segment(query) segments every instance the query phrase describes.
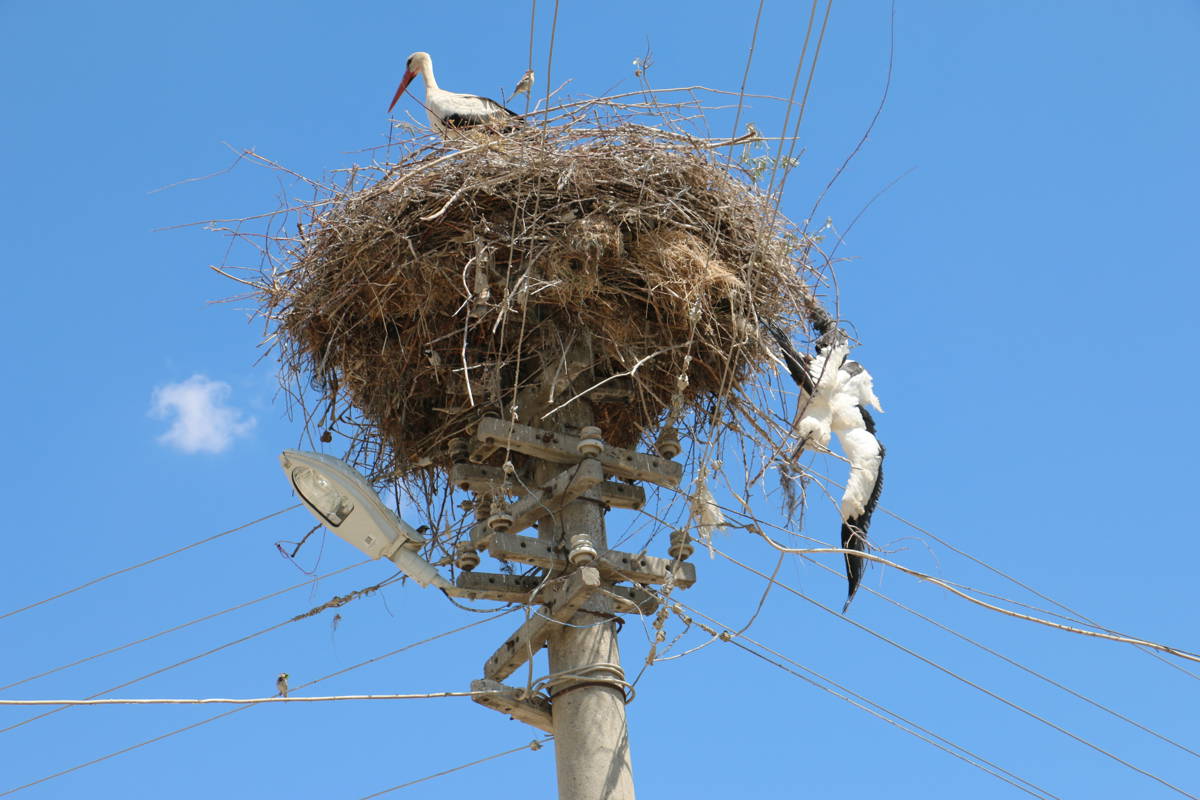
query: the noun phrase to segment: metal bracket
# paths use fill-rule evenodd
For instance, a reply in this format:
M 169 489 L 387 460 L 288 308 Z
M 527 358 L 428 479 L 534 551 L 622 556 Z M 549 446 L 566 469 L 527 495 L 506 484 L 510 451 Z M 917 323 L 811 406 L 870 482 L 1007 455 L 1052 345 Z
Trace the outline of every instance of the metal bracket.
M 554 733 L 550 703 L 546 698 L 539 695 L 526 698 L 521 690 L 503 684 L 495 680 L 478 679 L 471 682 L 471 692 L 487 692 L 471 696 L 474 702 L 500 712 L 548 733 Z
M 470 456 L 470 460 L 477 463 L 486 459 L 499 449 L 508 448 L 551 463 L 570 464 L 577 463 L 581 457 L 578 451 L 579 437 L 563 433 L 556 433 L 492 417 L 484 417 L 478 423 L 475 435 L 479 444 Z M 683 468 L 679 463 L 636 451 L 605 445 L 599 457 L 604 473 L 630 480 L 646 481 L 670 488 L 678 486 L 682 478 Z

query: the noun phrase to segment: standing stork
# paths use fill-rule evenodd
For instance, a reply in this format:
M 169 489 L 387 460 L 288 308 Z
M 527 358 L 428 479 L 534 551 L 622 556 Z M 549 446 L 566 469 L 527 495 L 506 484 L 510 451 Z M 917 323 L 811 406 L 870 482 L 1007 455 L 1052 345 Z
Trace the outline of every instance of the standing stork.
M 440 88 L 436 83 L 430 55 L 424 52 L 415 52 L 407 60 L 405 73 L 388 109 L 392 110 L 412 80 L 419 74 L 423 79 L 425 86 L 424 105 L 432 128 L 445 136 L 450 130 L 480 126 L 491 126 L 503 131 L 510 130 L 524 121 L 515 113 L 494 100 L 482 96 L 452 92 Z

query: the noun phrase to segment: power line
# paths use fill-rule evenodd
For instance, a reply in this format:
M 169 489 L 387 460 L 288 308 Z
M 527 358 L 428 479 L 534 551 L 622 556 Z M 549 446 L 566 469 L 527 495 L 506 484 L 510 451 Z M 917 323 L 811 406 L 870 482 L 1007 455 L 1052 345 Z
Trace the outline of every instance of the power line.
M 546 74 L 546 94 L 545 107 L 544 111 L 548 112 L 550 107 L 550 100 L 552 93 L 552 86 L 551 79 L 553 58 L 557 24 L 557 20 L 559 9 L 559 0 L 555 0 L 552 21 L 552 27 L 548 50 Z M 549 125 L 549 117 L 547 112 L 544 127 Z
M 863 624 L 828 607 L 787 584 L 772 578 L 752 567 L 718 550 L 714 551 L 735 564 L 769 581 L 831 615 L 900 650 L 962 683 L 1047 726 L 1122 765 L 1186 797 L 1196 800 L 1200 798 L 1148 771 L 1137 766 L 1030 710 L 980 685 L 921 654 L 899 643 Z
M 800 127 L 804 116 L 814 77 L 829 19 L 833 0 L 827 0 L 826 8 L 821 27 L 816 44 L 813 57 L 789 147 L 788 155 L 784 167 L 784 171 L 777 192 L 777 204 L 781 200 L 786 181 L 791 169 L 790 165 L 798 140 Z M 782 153 L 782 139 L 778 150 Z M 782 133 L 786 137 L 786 129 Z M 772 185 L 775 179 L 772 175 Z M 778 169 L 779 162 L 775 165 Z
M 787 135 L 795 96 L 806 57 L 819 0 L 813 0 L 800 56 L 798 60 L 791 89 L 787 100 L 785 116 L 780 135 L 775 162 L 768 185 L 768 195 L 771 191 L 783 152 L 783 142 Z
M 735 139 L 738 135 L 738 128 L 744 107 L 745 91 L 752 62 L 756 47 L 758 33 L 765 0 L 759 0 L 750 44 L 747 53 L 746 62 L 740 88 L 738 94 L 738 100 L 732 132 L 729 139 Z
M 397 785 L 363 797 L 361 800 L 369 800 L 397 790 L 405 788 L 492 760 L 526 750 L 539 750 L 555 737 L 547 736 L 521 746 L 453 767 L 421 778 Z
M 213 541 L 300 507 L 301 504 L 296 504 L 244 524 L 192 543 L 167 553 L 116 571 L 101 576 L 74 587 L 38 601 L 0 615 L 0 620 L 23 612 L 97 584 L 103 581 L 116 576 L 148 565 L 185 551 Z
M 160 735 L 52 774 L 23 785 L 1 792 L 0 797 L 6 796 L 98 763 L 233 714 L 250 709 L 253 705 L 244 705 L 220 713 L 183 727 L 172 730 Z M 495 616 L 482 619 L 401 647 L 384 654 L 323 676 L 296 687 L 301 689 L 414 648 L 497 619 L 516 610 L 514 608 L 499 613 Z
M 763 538 L 770 546 L 780 552 L 806 556 L 818 554 L 851 554 L 892 568 L 902 573 L 933 584 L 967 601 L 992 611 L 1021 620 L 1031 622 L 1065 632 L 1157 650 L 1189 661 L 1200 662 L 1200 654 L 1157 642 L 1127 635 L 1104 627 L 1078 616 L 1085 623 L 1093 625 L 1097 630 L 1089 630 L 1006 609 L 972 596 L 969 592 L 985 595 L 1016 605 L 1031 607 L 1010 599 L 992 594 L 961 583 L 946 580 L 897 563 L 873 554 L 833 547 L 789 548 L 771 539 L 762 528 L 769 527 L 782 532 L 797 535 L 783 527 L 757 519 L 739 510 L 716 504 L 723 511 L 751 520 L 753 525 L 743 526 Z M 1039 596 L 1061 607 L 1065 607 L 1039 593 Z M 640 513 L 659 519 L 642 509 Z M 820 541 L 809 537 L 802 537 L 814 542 Z M 666 520 L 657 520 L 666 525 Z M 733 558 L 723 553 L 726 558 Z
M 728 642 L 808 683 L 853 705 L 980 769 L 1033 796 L 1061 799 L 1039 786 L 888 708 L 809 668 L 781 653 L 741 633 L 733 633 L 730 628 L 714 618 L 680 602 L 673 603 L 726 629 L 721 633 L 700 623 L 695 623 L 717 640 Z M 739 638 L 791 664 L 808 675 L 798 673 L 743 644 Z M 830 686 L 825 685 L 807 676 L 812 676 Z M 686 624 L 691 620 L 683 620 Z
M 1111 641 L 1156 649 L 1189 661 L 1200 662 L 1200 654 L 1163 644 L 1118 633 L 1090 630 L 1068 625 L 1013 611 L 979 599 L 956 587 L 950 582 L 869 553 L 834 547 L 808 548 L 789 548 L 775 542 L 760 530 L 759 535 L 778 551 L 797 554 L 817 554 L 824 553 L 851 554 L 889 567 L 903 573 L 940 587 L 961 598 L 984 608 L 1004 615 L 1045 626 L 1057 630 Z
M 231 607 L 165 629 L 144 637 L 94 654 L 22 679 L 0 687 L 1 692 L 32 681 L 79 665 L 188 627 L 265 601 L 302 587 L 308 586 L 317 581 L 325 579 L 370 562 L 368 559 L 340 569 L 332 571 L 320 576 L 312 577 L 300 583 Z
M 91 700 L 186 664 L 191 663 L 220 651 L 281 628 L 291 623 L 299 621 L 308 617 L 310 613 L 306 612 L 223 644 L 182 660 L 147 673 L 125 682 L 93 694 L 84 699 Z M 0 728 L 0 733 L 4 733 L 56 713 L 66 710 L 67 707 L 61 707 L 32 717 L 4 728 Z M 348 569 L 358 566 L 366 562 L 362 562 L 343 569 Z
M 901 516 L 895 512 L 880 506 L 880 510 L 897 521 L 930 538 L 959 555 L 1026 590 L 1038 597 L 1071 614 L 1077 619 L 1098 629 L 1111 633 L 1116 633 L 1068 606 L 1046 595 L 1029 585 L 982 560 L 956 547 L 932 532 Z M 1200 675 L 1168 659 L 1160 653 L 1144 648 L 1138 648 L 1164 663 L 1200 681 Z
M 52 705 L 75 706 L 125 705 L 183 705 L 228 704 L 249 705 L 269 703 L 291 703 L 359 700 L 393 700 L 426 699 L 457 697 L 473 697 L 490 693 L 486 691 L 444 692 L 404 694 L 385 694 L 296 697 L 232 698 L 116 698 L 77 700 L 0 700 L 0 706 L 37 706 Z
M 1200 758 L 1200 753 L 1173 739 L 1095 700 L 1000 652 L 993 649 L 953 628 L 914 609 L 878 590 L 865 586 L 866 591 L 979 649 L 1115 717 L 1195 757 Z M 837 570 L 817 560 L 806 557 L 811 563 L 835 576 L 841 576 Z
M 1200 758 L 1200 753 L 1073 689 L 995 650 L 948 626 L 923 614 L 876 590 L 866 587 L 867 591 L 968 643 L 1077 698 L 1195 757 Z M 821 566 L 835 574 L 839 573 L 823 564 Z

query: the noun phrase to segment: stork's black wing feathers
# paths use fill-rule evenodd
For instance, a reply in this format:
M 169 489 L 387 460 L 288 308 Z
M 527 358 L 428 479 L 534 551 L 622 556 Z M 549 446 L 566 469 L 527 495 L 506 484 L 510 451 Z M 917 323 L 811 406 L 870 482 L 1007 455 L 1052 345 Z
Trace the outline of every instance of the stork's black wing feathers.
M 872 492 L 861 515 L 844 521 L 841 528 L 841 541 L 843 549 L 866 552 L 867 547 L 866 537 L 873 513 L 877 506 L 882 492 L 884 475 L 883 464 L 886 452 L 885 448 L 880 443 L 880 462 Z M 848 595 L 843 610 L 843 614 L 847 610 L 856 592 L 865 569 L 865 559 L 848 554 L 844 555 L 848 585 Z M 874 434 L 874 422 L 867 410 L 860 407 L 868 432 Z
M 489 113 L 481 114 L 450 114 L 442 119 L 442 123 L 449 128 L 464 128 L 476 126 L 492 126 L 503 132 L 513 131 L 519 125 L 525 124 L 525 120 L 517 114 L 493 99 L 476 95 L 464 95 L 481 101 L 489 109 Z M 505 119 L 500 115 L 507 115 L 510 119 Z
M 765 328 L 775 341 L 779 347 L 786 366 L 790 374 L 797 386 L 810 395 L 814 394 L 815 386 L 806 366 L 806 359 L 797 352 L 786 334 L 776 326 L 770 323 L 764 323 Z

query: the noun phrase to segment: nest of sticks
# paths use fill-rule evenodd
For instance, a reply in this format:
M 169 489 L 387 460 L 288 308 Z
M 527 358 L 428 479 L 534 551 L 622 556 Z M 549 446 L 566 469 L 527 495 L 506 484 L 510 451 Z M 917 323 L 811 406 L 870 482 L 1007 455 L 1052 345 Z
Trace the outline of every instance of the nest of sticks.
M 359 169 L 309 208 L 297 236 L 284 241 L 282 262 L 256 287 L 288 380 L 321 396 L 309 413 L 310 431 L 343 433 L 352 443 L 347 459 L 376 479 L 407 481 L 451 465 L 448 443 L 469 433 L 481 416 L 491 414 L 537 426 L 542 416 L 586 395 L 606 441 L 627 448 L 654 438 L 662 425 L 704 419 L 709 443 L 748 400 L 742 387 L 772 359 L 764 323 L 790 330 L 811 320 L 815 276 L 807 255 L 813 242 L 788 224 L 735 160 L 737 145 L 722 147 L 684 134 L 593 114 L 565 124 L 449 142 L 411 141 L 399 158 L 372 173 Z

